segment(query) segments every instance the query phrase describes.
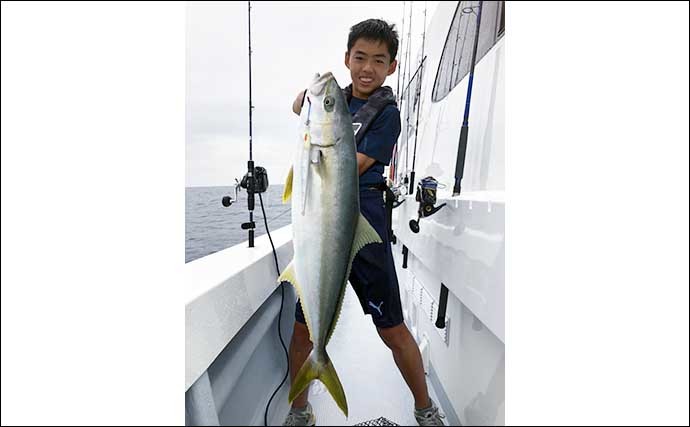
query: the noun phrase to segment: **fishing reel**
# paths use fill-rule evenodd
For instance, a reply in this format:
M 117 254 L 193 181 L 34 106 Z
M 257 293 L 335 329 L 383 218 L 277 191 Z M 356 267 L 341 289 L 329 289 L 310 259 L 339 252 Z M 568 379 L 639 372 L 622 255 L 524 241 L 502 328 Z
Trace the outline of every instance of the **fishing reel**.
M 267 172 L 265 168 L 258 166 L 254 167 L 254 174 L 251 180 L 252 184 L 250 189 L 250 180 L 249 173 L 245 174 L 241 181 L 235 179 L 236 183 L 235 188 L 235 200 L 237 199 L 239 187 L 248 191 L 248 193 L 263 193 L 268 189 L 269 183 Z M 225 196 L 222 200 L 223 206 L 228 207 L 235 201 L 229 196 Z
M 397 186 L 390 186 L 391 182 L 389 180 L 389 184 L 388 188 L 390 192 L 386 195 L 387 199 L 390 198 L 392 202 L 392 209 L 399 207 L 405 200 L 405 196 L 407 193 L 407 189 L 405 185 L 401 183 Z
M 437 212 L 447 204 L 445 203 L 438 206 L 434 206 L 437 200 L 436 195 L 438 185 L 438 181 L 430 176 L 421 180 L 418 184 L 415 199 L 419 204 L 417 220 L 410 220 L 409 225 L 411 229 L 414 233 L 418 233 L 420 229 L 419 226 L 419 220 L 422 218 L 429 217 Z
M 249 174 L 245 174 L 242 180 L 239 184 L 240 187 L 245 189 L 254 193 L 262 193 L 266 191 L 269 185 L 268 177 L 266 169 L 260 166 L 256 166 L 253 178 L 253 187 L 249 190 Z

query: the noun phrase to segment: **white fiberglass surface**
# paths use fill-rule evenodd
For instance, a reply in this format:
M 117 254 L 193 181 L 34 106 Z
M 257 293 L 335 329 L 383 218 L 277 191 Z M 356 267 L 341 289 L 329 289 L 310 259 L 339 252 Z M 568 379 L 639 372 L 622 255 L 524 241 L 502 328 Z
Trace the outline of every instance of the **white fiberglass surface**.
M 430 217 L 419 220 L 419 233 L 412 233 L 408 224 L 410 219 L 417 219 L 418 204 L 410 195 L 395 212 L 395 234 L 421 264 L 434 275 L 433 283 L 442 283 L 470 309 L 501 341 L 505 340 L 505 207 L 502 192 L 481 195 L 477 192 L 469 192 L 453 199 L 439 197 L 437 205 L 448 203 L 442 209 Z

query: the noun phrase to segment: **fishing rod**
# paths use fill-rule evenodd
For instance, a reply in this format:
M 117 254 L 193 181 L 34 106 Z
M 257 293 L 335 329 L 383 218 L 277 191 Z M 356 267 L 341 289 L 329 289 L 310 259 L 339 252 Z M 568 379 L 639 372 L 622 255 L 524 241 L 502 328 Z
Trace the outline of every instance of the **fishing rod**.
M 248 30 L 249 84 L 249 157 L 247 164 L 247 172 L 240 182 L 236 178 L 235 194 L 237 199 L 238 190 L 240 187 L 247 190 L 248 198 L 247 204 L 249 213 L 249 221 L 241 224 L 241 228 L 248 231 L 248 248 L 254 248 L 254 237 L 256 225 L 254 221 L 253 213 L 255 206 L 255 195 L 258 194 L 261 198 L 261 193 L 266 191 L 268 187 L 268 178 L 266 170 L 258 165 L 256 168 L 253 160 L 253 151 L 252 132 L 253 128 L 252 115 L 253 106 L 252 99 L 252 62 L 251 58 L 252 54 L 251 43 L 251 2 L 248 2 Z M 226 195 L 222 200 L 223 206 L 228 207 L 233 203 L 232 198 Z
M 480 0 L 476 26 L 475 36 L 468 84 L 468 88 L 465 109 L 458 150 L 456 163 L 455 180 L 453 191 L 453 197 L 460 194 L 461 188 L 461 182 L 463 175 L 468 133 L 468 121 L 475 64 L 480 28 L 483 1 Z M 435 325 L 437 328 L 442 329 L 446 327 L 445 319 L 448 295 L 448 288 L 442 283 L 439 299 L 439 308 Z M 469 9 L 474 13 L 473 7 Z
M 255 247 L 254 241 L 256 224 L 254 221 L 255 195 L 258 195 L 261 199 L 261 194 L 267 190 L 269 185 L 268 176 L 266 169 L 260 166 L 255 166 L 253 158 L 253 117 L 252 76 L 252 58 L 251 35 L 251 2 L 248 0 L 248 69 L 249 91 L 249 102 L 248 106 L 249 120 L 249 159 L 247 163 L 247 172 L 240 183 L 239 181 L 235 187 L 237 195 L 238 186 L 247 190 L 248 199 L 247 203 L 249 214 L 249 221 L 241 224 L 241 228 L 248 231 L 248 247 L 251 248 Z M 222 203 L 227 206 L 225 197 Z M 265 213 L 262 205 L 262 211 L 265 218 Z
M 280 271 L 275 246 L 271 236 L 261 193 L 265 193 L 269 186 L 267 170 L 259 166 L 255 166 L 253 158 L 253 126 L 252 115 L 254 106 L 252 100 L 252 59 L 251 36 L 251 1 L 248 1 L 248 27 L 249 91 L 249 159 L 247 163 L 247 172 L 240 183 L 239 180 L 235 186 L 236 198 L 239 187 L 247 189 L 248 199 L 249 221 L 241 224 L 241 229 L 248 229 L 248 248 L 254 248 L 254 231 L 256 227 L 254 220 L 253 213 L 255 206 L 255 195 L 258 195 L 266 231 L 272 250 L 277 274 L 280 275 Z M 264 415 L 264 424 L 268 426 L 268 410 L 273 399 L 288 378 L 289 372 L 289 355 L 282 334 L 281 320 L 285 297 L 284 292 L 285 282 L 280 282 L 281 300 L 277 323 L 279 339 L 285 354 L 287 367 L 282 380 L 271 396 L 267 403 Z M 234 202 L 228 195 L 222 198 L 223 206 L 228 207 Z M 290 210 L 286 210 L 273 219 L 281 216 Z
M 252 64 L 251 57 L 252 53 L 251 44 L 251 1 L 248 1 L 248 31 L 249 47 L 248 51 L 249 55 L 249 152 L 248 171 L 241 184 L 242 187 L 247 189 L 248 197 L 249 222 L 242 224 L 242 229 L 249 229 L 249 248 L 254 247 L 254 234 L 255 224 L 253 220 L 253 213 L 255 201 L 254 195 L 258 193 L 265 227 L 272 249 L 277 274 L 280 275 L 279 262 L 278 264 L 277 253 L 270 232 L 261 193 L 265 192 L 268 187 L 268 177 L 265 169 L 258 166 L 254 166 L 252 147 L 252 112 L 254 107 L 252 101 Z M 282 336 L 281 327 L 282 314 L 284 303 L 284 281 L 280 283 L 281 292 L 281 302 L 279 310 L 277 326 L 278 330 L 279 339 L 285 354 L 287 364 L 286 371 L 282 380 L 269 399 L 266 405 L 264 416 L 264 425 L 268 426 L 268 410 L 273 399 L 288 378 L 289 372 L 289 355 Z M 287 212 L 282 212 L 280 216 Z
M 395 172 L 397 168 L 397 161 L 398 147 L 399 143 L 396 143 L 393 148 L 393 152 L 391 160 L 391 164 L 389 168 L 389 179 L 395 184 Z M 396 100 L 396 104 L 399 108 L 402 97 L 400 91 L 400 78 L 401 74 L 400 69 L 400 63 L 398 63 L 397 72 Z M 403 50 L 404 35 L 405 15 L 405 1 L 403 0 L 402 27 L 400 38 L 400 44 L 398 52 L 402 52 Z M 404 78 L 403 83 L 404 85 Z
M 249 222 L 242 224 L 242 229 L 248 229 L 249 247 L 254 247 L 254 234 L 255 224 L 253 220 L 253 211 L 255 206 L 254 189 L 254 165 L 252 149 L 252 112 L 253 108 L 252 101 L 252 64 L 251 57 L 252 53 L 251 44 L 251 5 L 248 0 L 248 32 L 249 84 L 249 154 L 247 178 L 248 207 L 249 213 Z
M 252 60 L 251 37 L 251 1 L 248 1 L 248 42 L 249 76 L 249 150 L 248 171 L 246 177 L 246 187 L 248 195 L 249 222 L 242 224 L 242 229 L 248 229 L 249 235 L 249 248 L 254 247 L 254 234 L 255 224 L 253 220 L 253 212 L 255 203 L 254 194 L 257 193 L 260 201 L 265 227 L 272 247 L 277 272 L 280 274 L 276 251 L 270 234 L 267 220 L 262 198 L 261 193 L 266 191 L 268 184 L 268 179 L 264 168 L 254 166 L 253 155 L 253 132 L 252 113 L 254 107 L 252 101 Z M 284 301 L 284 287 L 281 282 L 281 303 L 278 320 L 278 334 L 288 362 L 289 360 L 288 354 L 281 333 L 281 324 L 282 312 Z M 264 423 L 268 426 L 267 419 L 268 410 L 271 402 L 278 391 L 285 381 L 289 372 L 289 362 L 288 363 L 288 368 L 282 381 L 270 398 L 266 406 L 264 417 Z M 255 181 L 256 177 L 260 180 Z
M 405 61 L 405 65 L 407 74 L 403 74 L 403 84 L 405 84 L 405 76 L 409 76 L 410 67 L 409 63 L 410 63 L 409 59 L 411 47 L 412 14 L 413 8 L 413 0 L 410 3 L 410 13 L 407 48 Z M 407 99 L 405 103 L 405 141 L 404 141 L 406 150 L 405 151 L 405 168 L 407 169 L 409 166 L 409 146 L 408 142 L 409 122 L 409 110 L 408 106 L 409 102 L 409 91 Z M 409 181 L 407 175 L 404 180 L 404 183 L 406 186 Z M 408 87 L 409 89 L 409 82 Z
M 405 1 L 403 1 L 402 27 L 401 35 L 400 38 L 401 42 L 399 51 L 403 51 L 403 47 L 402 45 L 404 40 L 404 36 L 405 14 Z M 398 67 L 398 74 L 396 98 L 396 102 L 399 106 L 400 98 L 401 100 L 400 87 L 400 67 Z M 404 83 L 404 78 L 403 80 L 403 85 Z
M 468 122 L 472 90 L 476 56 L 478 44 L 481 20 L 483 1 L 479 1 L 479 5 L 473 50 L 471 61 L 471 65 L 468 84 L 468 88 L 465 107 L 463 122 L 461 130 L 457 155 L 455 173 L 455 179 L 452 197 L 456 196 L 460 194 L 461 190 L 461 181 L 463 177 L 469 127 Z
M 398 88 L 398 92 L 400 96 L 396 98 L 399 106 L 403 103 L 405 104 L 404 122 L 405 128 L 405 132 L 401 132 L 400 139 L 394 146 L 391 167 L 389 170 L 389 178 L 396 184 L 395 188 L 399 188 L 401 183 L 396 182 L 394 175 L 398 168 L 399 158 L 401 154 L 399 147 L 401 143 L 405 143 L 405 168 L 409 167 L 409 146 L 408 142 L 409 122 L 409 90 L 410 82 L 405 83 L 410 70 L 411 35 L 412 27 L 413 1 L 411 1 L 410 6 L 409 29 L 407 33 L 408 41 L 404 44 L 406 48 L 405 53 L 401 54 L 402 58 L 402 66 L 398 68 L 398 77 L 400 80 L 401 67 L 402 69 L 402 91 Z M 401 43 L 405 41 L 405 2 L 403 2 L 403 11 L 402 26 Z M 409 179 L 406 175 L 402 184 L 408 185 Z M 407 100 L 405 100 L 403 94 L 408 92 Z M 409 190 L 407 194 L 412 194 Z M 398 79 L 398 85 L 401 83 Z M 413 76 L 410 81 L 414 80 Z M 401 51 L 403 45 L 401 44 Z
M 419 104 L 417 107 L 417 112 L 415 128 L 415 136 L 413 154 L 413 158 L 412 169 L 410 175 L 410 190 L 414 187 L 416 157 L 416 155 L 419 122 L 419 118 L 422 104 L 422 92 L 423 72 L 424 62 L 426 58 L 424 55 L 426 26 L 427 4 L 425 0 L 424 18 L 424 22 L 422 38 L 422 50 L 420 66 L 418 71 L 419 75 L 419 82 L 416 88 L 416 92 L 418 93 Z
M 405 44 L 406 49 L 404 54 L 401 54 L 402 58 L 402 67 L 398 67 L 398 76 L 399 78 L 402 71 L 402 91 L 399 90 L 399 108 L 402 103 L 406 104 L 404 117 L 405 125 L 405 132 L 401 132 L 400 141 L 394 148 L 394 170 L 397 170 L 400 154 L 398 147 L 403 141 L 406 145 L 406 156 L 405 161 L 408 162 L 407 149 L 407 134 L 409 127 L 409 118 L 407 112 L 407 108 L 408 101 L 404 101 L 405 86 L 406 76 L 408 75 L 409 67 L 409 56 L 410 48 L 409 37 L 411 32 L 411 28 L 413 5 L 412 0 L 410 3 L 410 12 L 409 25 L 410 29 L 407 33 L 408 37 L 408 43 L 405 43 L 405 2 L 403 2 L 403 17 L 402 22 L 401 45 L 400 51 Z M 405 177 L 405 185 L 407 182 L 407 177 Z
M 391 182 L 394 178 L 395 165 L 396 161 L 397 147 L 398 144 L 396 140 L 396 144 L 393 146 L 391 159 L 388 171 L 388 177 Z M 396 101 L 396 105 L 399 109 L 400 103 L 400 72 L 399 61 L 396 67 L 397 77 L 396 91 L 395 93 Z M 403 12 L 402 16 L 403 28 L 404 26 L 404 19 L 405 5 L 405 1 L 403 1 Z M 398 52 L 402 51 L 402 41 L 398 47 Z M 397 55 L 396 58 L 391 59 L 397 59 Z M 402 39 L 402 32 L 401 37 Z

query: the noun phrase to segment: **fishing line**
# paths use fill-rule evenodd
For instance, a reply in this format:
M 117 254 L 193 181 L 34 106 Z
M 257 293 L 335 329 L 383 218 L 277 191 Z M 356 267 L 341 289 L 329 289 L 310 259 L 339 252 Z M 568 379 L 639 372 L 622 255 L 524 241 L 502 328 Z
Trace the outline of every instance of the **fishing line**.
M 266 406 L 264 417 L 264 425 L 268 426 L 267 418 L 268 410 L 273 399 L 285 382 L 289 374 L 289 355 L 282 337 L 281 326 L 282 312 L 284 304 L 284 282 L 280 282 L 281 294 L 281 303 L 278 318 L 278 330 L 279 338 L 285 354 L 287 363 L 287 368 L 284 376 L 282 380 L 271 396 Z M 276 270 L 278 275 L 280 275 L 279 262 L 278 264 L 277 254 L 269 229 L 262 198 L 261 193 L 259 193 L 259 198 L 267 234 L 272 247 Z
M 270 223 L 271 223 L 275 220 L 281 217 L 287 213 L 291 211 L 291 208 L 288 208 L 283 211 L 283 212 L 272 218 L 267 221 Z

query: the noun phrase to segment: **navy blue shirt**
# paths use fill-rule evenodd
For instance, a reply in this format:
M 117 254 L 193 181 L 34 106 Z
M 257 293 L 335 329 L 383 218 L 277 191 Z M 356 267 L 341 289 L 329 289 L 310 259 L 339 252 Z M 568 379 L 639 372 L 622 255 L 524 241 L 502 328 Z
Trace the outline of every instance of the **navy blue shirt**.
M 389 165 L 392 156 L 393 148 L 396 143 L 401 130 L 400 115 L 399 111 L 395 105 L 387 105 L 370 126 L 357 148 L 357 151 L 376 160 L 374 164 L 359 177 L 359 181 L 360 191 L 369 187 L 386 181 L 383 175 L 385 166 Z M 349 110 L 353 116 L 368 101 L 352 96 L 349 106 Z

